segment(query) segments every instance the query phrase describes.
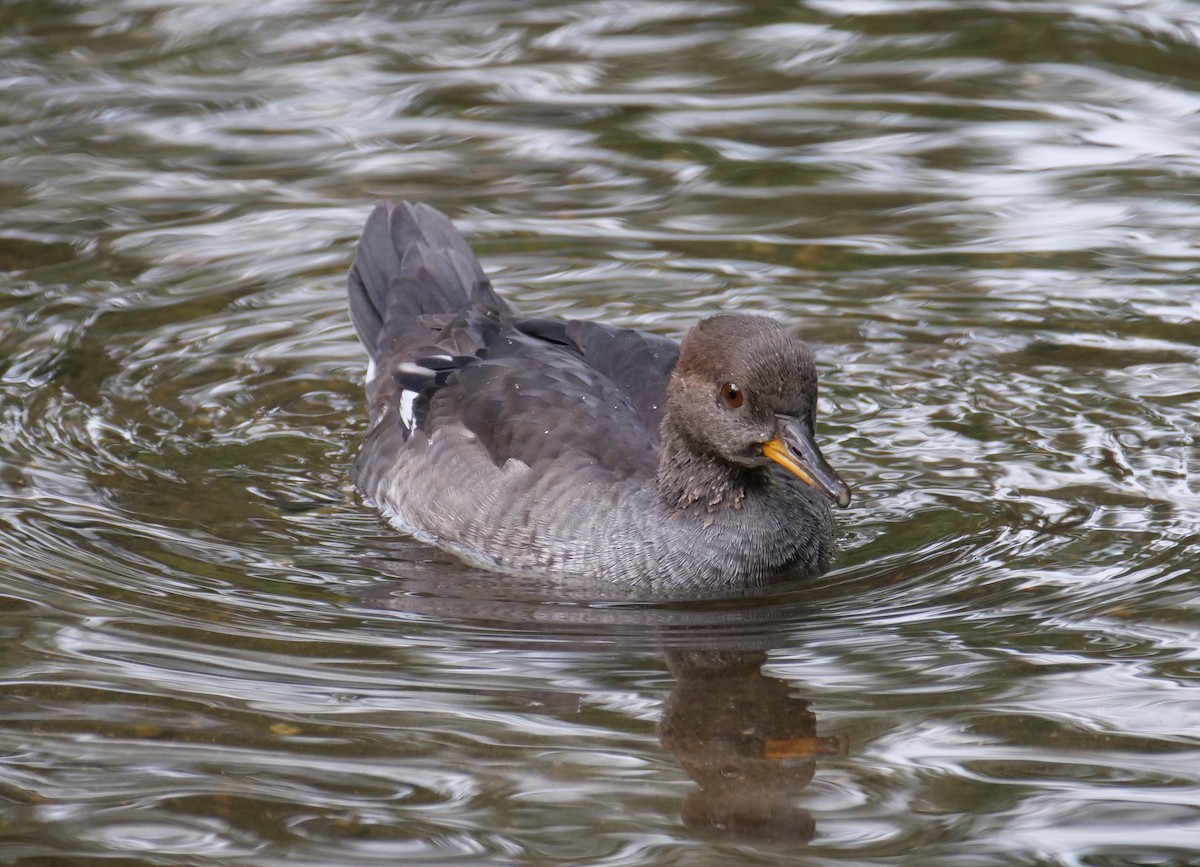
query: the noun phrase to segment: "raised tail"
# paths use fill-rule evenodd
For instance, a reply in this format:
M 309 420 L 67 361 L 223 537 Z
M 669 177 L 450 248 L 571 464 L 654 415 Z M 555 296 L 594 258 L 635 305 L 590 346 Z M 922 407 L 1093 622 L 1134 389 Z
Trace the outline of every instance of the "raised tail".
M 418 324 L 429 314 L 440 317 L 477 306 L 498 313 L 514 313 L 513 307 L 496 295 L 467 242 L 444 214 L 429 205 L 386 201 L 378 204 L 367 219 L 348 278 L 350 314 L 360 338 L 373 360 L 385 352 L 394 351 L 396 338 L 410 327 L 419 327 L 428 337 L 428 331 Z

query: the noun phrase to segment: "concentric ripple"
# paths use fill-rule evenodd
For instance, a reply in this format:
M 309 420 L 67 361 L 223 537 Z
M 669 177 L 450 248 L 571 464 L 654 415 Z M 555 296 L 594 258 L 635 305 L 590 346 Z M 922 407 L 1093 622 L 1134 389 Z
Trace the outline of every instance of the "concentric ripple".
M 364 865 L 420 864 L 1187 865 L 1200 847 L 1198 522 L 1200 390 L 1200 27 L 1190 2 L 1047 3 L 815 0 L 792 5 L 682 0 L 440 4 L 9 0 L 0 12 L 0 860 L 11 864 Z M 818 580 L 725 599 L 650 599 L 478 573 L 389 529 L 348 485 L 365 422 L 361 384 L 365 362 L 346 312 L 342 281 L 369 206 L 383 196 L 428 201 L 455 217 L 500 287 L 530 312 L 609 320 L 674 336 L 712 310 L 762 310 L 797 327 L 820 360 L 822 448 L 854 488 L 837 569 Z

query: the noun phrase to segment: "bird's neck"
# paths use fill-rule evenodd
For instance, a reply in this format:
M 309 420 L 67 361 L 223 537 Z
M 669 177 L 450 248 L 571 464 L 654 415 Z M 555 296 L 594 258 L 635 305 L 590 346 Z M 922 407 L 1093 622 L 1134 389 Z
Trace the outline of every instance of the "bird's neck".
M 661 441 L 657 482 L 659 491 L 668 507 L 675 509 L 698 509 L 706 511 L 729 507 L 740 509 L 747 497 L 763 484 L 763 474 L 761 468 L 741 468 L 720 458 L 687 437 L 668 415 L 664 420 L 661 430 Z

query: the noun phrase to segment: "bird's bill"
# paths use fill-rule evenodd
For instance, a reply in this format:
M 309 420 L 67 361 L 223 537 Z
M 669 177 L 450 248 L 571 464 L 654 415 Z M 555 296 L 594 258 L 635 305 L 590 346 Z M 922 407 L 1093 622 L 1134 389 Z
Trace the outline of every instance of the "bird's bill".
M 832 467 L 827 463 L 809 430 L 797 420 L 781 417 L 779 433 L 775 438 L 763 444 L 762 449 L 764 455 L 787 469 L 808 485 L 823 492 L 840 507 L 845 508 L 851 502 L 851 492 L 849 487 Z

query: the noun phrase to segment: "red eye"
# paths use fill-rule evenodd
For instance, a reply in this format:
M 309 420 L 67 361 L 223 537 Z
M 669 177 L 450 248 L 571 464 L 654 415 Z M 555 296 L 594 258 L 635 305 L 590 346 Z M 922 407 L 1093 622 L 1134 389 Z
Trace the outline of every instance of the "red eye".
M 734 409 L 740 408 L 743 404 L 745 399 L 744 392 L 736 383 L 728 382 L 721 387 L 721 397 L 724 402 L 729 408 Z

